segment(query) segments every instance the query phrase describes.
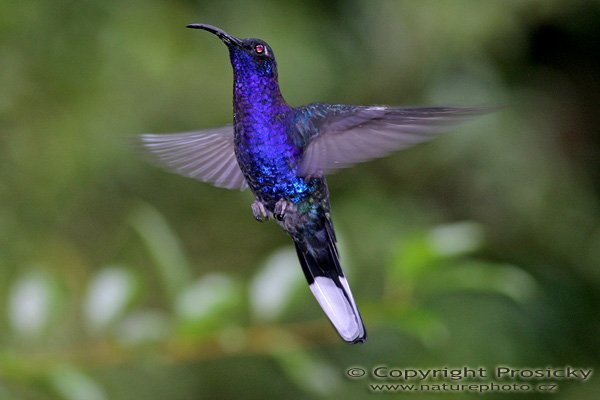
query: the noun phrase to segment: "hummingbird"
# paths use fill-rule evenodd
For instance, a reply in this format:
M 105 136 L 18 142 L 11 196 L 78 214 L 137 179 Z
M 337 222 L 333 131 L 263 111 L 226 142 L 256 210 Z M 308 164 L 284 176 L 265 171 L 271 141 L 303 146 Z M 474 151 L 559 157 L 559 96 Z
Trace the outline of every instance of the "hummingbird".
M 349 344 L 366 342 L 367 332 L 340 262 L 330 208 L 329 193 L 325 175 L 339 169 L 380 157 L 428 140 L 455 124 L 487 111 L 479 107 L 438 107 L 416 108 L 315 103 L 293 107 L 286 102 L 279 88 L 277 65 L 273 50 L 265 41 L 253 38 L 237 38 L 214 26 L 206 24 L 188 24 L 188 28 L 204 30 L 214 34 L 227 46 L 233 71 L 233 124 L 219 128 L 176 134 L 145 134 L 140 136 L 141 144 L 157 162 L 177 173 L 227 189 L 251 190 L 255 198 L 251 208 L 254 218 L 259 221 L 274 219 L 292 239 L 301 266 L 311 291 L 340 337 Z

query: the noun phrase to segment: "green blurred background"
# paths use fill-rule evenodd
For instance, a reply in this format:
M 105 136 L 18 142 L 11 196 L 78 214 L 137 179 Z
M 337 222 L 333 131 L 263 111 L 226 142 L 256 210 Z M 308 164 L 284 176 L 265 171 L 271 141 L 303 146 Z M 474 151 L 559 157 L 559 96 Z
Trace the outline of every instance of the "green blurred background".
M 439 367 L 443 366 L 596 367 L 600 359 L 600 120 L 600 2 L 547 0 L 513 1 L 235 1 L 42 1 L 0 2 L 0 399 L 122 400 L 127 399 L 361 399 L 369 397 L 368 378 L 350 380 L 344 373 L 351 366 Z M 212 23 L 240 37 L 260 37 L 269 42 L 278 58 L 282 92 L 293 106 L 315 101 L 362 104 L 427 105 L 504 105 L 504 110 L 460 127 L 432 142 L 331 176 L 332 207 L 345 267 L 371 336 L 365 345 L 342 344 L 307 289 L 287 236 L 273 223 L 258 225 L 250 215 L 251 193 L 224 190 L 168 173 L 144 162 L 127 140 L 134 133 L 184 131 L 226 125 L 231 119 L 231 70 L 226 49 L 213 35 L 183 28 L 191 22 Z M 562 381 L 555 399 L 596 399 L 600 391 L 600 380 L 593 378 L 585 383 Z M 425 392 L 406 394 L 418 400 L 444 396 Z M 453 393 L 452 398 L 478 398 L 476 394 Z M 494 393 L 489 398 L 509 398 L 521 395 Z

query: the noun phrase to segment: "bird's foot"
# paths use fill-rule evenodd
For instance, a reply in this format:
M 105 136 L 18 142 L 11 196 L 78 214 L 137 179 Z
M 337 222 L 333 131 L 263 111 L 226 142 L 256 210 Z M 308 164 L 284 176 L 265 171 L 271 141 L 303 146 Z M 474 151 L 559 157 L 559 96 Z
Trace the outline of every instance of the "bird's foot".
M 269 216 L 264 204 L 257 200 L 251 204 L 251 208 L 255 219 L 259 222 L 262 222 L 268 220 Z
M 281 198 L 275 205 L 273 214 L 276 219 L 280 221 L 284 220 L 285 213 L 291 203 L 287 199 Z

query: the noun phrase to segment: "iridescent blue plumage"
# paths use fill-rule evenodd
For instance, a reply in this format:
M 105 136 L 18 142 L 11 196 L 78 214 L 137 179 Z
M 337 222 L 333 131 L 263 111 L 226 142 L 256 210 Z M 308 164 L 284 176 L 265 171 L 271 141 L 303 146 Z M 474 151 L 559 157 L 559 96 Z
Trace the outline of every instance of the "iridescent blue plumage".
M 295 169 L 301 156 L 301 150 L 293 141 L 287 133 L 291 109 L 284 100 L 281 95 L 277 81 L 277 70 L 274 58 L 268 57 L 258 57 L 237 46 L 230 46 L 230 56 L 234 71 L 234 87 L 233 94 L 235 143 L 236 155 L 242 171 L 251 189 L 265 206 L 271 211 L 279 199 L 288 197 L 296 203 L 309 192 L 309 185 L 301 178 L 296 176 Z M 267 45 L 253 39 L 254 46 L 261 44 L 267 53 L 271 52 Z
M 218 36 L 228 46 L 234 73 L 233 100 L 233 126 L 198 132 L 170 135 L 142 135 L 142 142 L 162 163 L 182 174 L 226 188 L 251 189 L 256 198 L 252 208 L 255 218 L 262 221 L 273 216 L 294 241 L 299 260 L 312 292 L 341 337 L 347 342 L 356 343 L 366 341 L 366 331 L 340 264 L 330 212 L 328 188 L 324 177 L 326 173 L 377 157 L 428 140 L 448 126 L 488 110 L 478 108 L 406 108 L 379 106 L 360 106 L 315 103 L 295 108 L 290 107 L 283 98 L 279 89 L 276 62 L 271 48 L 260 39 L 238 39 L 213 26 L 195 23 L 187 27 L 206 30 Z

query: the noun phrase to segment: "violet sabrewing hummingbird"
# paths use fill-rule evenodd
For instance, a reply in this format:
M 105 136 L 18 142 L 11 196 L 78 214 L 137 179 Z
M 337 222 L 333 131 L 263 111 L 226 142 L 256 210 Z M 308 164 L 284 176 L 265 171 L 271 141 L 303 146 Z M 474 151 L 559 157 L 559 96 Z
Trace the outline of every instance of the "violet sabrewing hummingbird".
M 451 126 L 468 118 L 486 112 L 481 108 L 437 107 L 411 108 L 314 103 L 298 107 L 288 105 L 280 92 L 276 60 L 270 46 L 262 40 L 237 38 L 216 27 L 205 24 L 189 24 L 188 28 L 200 29 L 213 33 L 227 46 L 233 70 L 233 125 L 195 132 L 165 135 L 146 134 L 141 136 L 142 145 L 162 164 L 180 174 L 213 184 L 218 187 L 243 190 L 249 187 L 256 198 L 250 208 L 258 222 L 272 218 L 291 236 L 303 271 L 313 294 L 342 339 L 350 343 L 365 342 L 367 337 L 365 327 L 340 263 L 330 210 L 329 195 L 324 174 L 400 150 L 427 140 Z

